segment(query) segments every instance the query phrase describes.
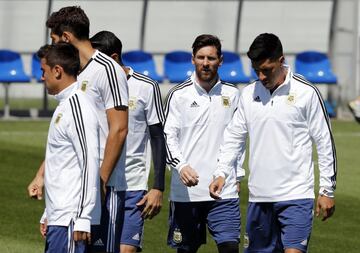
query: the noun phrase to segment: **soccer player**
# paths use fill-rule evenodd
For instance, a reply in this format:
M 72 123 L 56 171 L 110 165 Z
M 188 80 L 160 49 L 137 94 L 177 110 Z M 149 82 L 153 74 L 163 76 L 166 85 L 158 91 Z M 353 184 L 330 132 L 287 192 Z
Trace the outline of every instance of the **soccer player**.
M 124 66 L 121 59 L 122 47 L 122 43 L 112 32 L 106 31 L 101 31 L 94 35 L 90 40 L 94 48 L 110 56 L 118 62 L 125 72 L 128 78 L 129 96 L 129 129 L 127 137 L 126 158 L 125 176 L 126 180 L 125 191 L 123 195 L 124 199 L 120 200 L 123 204 L 121 209 L 117 211 L 123 219 L 119 231 L 115 231 L 116 236 L 121 236 L 120 241 L 120 253 L 134 253 L 141 250 L 144 225 L 144 219 L 153 217 L 158 214 L 161 208 L 164 188 L 164 180 L 166 160 L 166 155 L 165 140 L 163 130 L 164 115 L 162 105 L 160 90 L 157 82 L 142 74 L 136 72 L 130 67 Z M 147 183 L 150 170 L 151 154 L 148 145 L 149 139 L 150 141 L 154 164 L 154 184 L 151 190 L 147 193 Z M 111 213 L 109 219 L 117 215 L 116 213 Z
M 216 168 L 216 161 L 224 130 L 226 126 L 230 121 L 237 107 L 239 95 L 239 90 L 233 85 L 220 81 L 218 74 L 218 69 L 222 63 L 221 42 L 216 36 L 204 34 L 197 37 L 192 45 L 193 51 L 192 62 L 195 66 L 195 71 L 189 79 L 171 89 L 167 95 L 165 109 L 166 119 L 164 128 L 168 149 L 168 162 L 172 170 L 170 201 L 170 209 L 168 243 L 172 248 L 177 248 L 177 252 L 195 253 L 201 245 L 206 243 L 206 226 L 216 243 L 219 253 L 230 253 L 239 251 L 238 245 L 240 234 L 240 218 L 239 201 L 236 180 L 236 163 L 232 164 L 230 175 L 227 179 L 227 183 L 221 195 L 221 200 L 215 201 L 209 196 L 208 187 L 212 180 L 212 175 Z M 243 174 L 243 170 L 238 170 L 239 175 Z
M 275 252 L 298 253 L 307 251 L 313 220 L 314 192 L 314 164 L 312 160 L 313 141 L 317 147 L 320 176 L 320 190 L 316 205 L 316 216 L 322 215 L 324 220 L 328 219 L 335 211 L 334 192 L 336 184 L 336 153 L 328 115 L 319 91 L 315 86 L 307 81 L 301 76 L 293 73 L 289 67 L 284 64 L 285 60 L 281 42 L 275 34 L 264 33 L 257 36 L 251 45 L 247 54 L 259 79 L 243 89 L 238 108 L 233 119 L 225 131 L 223 144 L 221 146 L 217 169 L 214 175 L 215 179 L 210 186 L 210 194 L 217 199 L 232 172 L 230 166 L 245 145 L 246 136 L 249 135 L 250 144 L 249 179 L 249 200 L 246 230 L 248 247 L 244 252 Z
M 41 60 L 41 68 L 43 72 L 42 79 L 45 83 L 48 93 L 55 96 L 59 103 L 52 117 L 48 133 L 45 162 L 45 201 L 46 205 L 45 214 L 47 222 L 45 253 L 57 253 L 80 252 L 85 252 L 87 243 L 90 239 L 90 225 L 92 220 L 101 218 L 94 216 L 95 201 L 98 193 L 99 169 L 99 139 L 98 135 L 99 127 L 95 109 L 84 93 L 79 90 L 76 77 L 80 67 L 79 56 L 76 47 L 65 43 L 60 43 L 56 45 L 48 45 L 43 47 L 38 51 L 38 55 Z
M 46 22 L 47 27 L 51 29 L 51 36 L 53 43 L 64 42 L 74 45 L 79 50 L 80 63 L 81 71 L 78 76 L 79 89 L 87 95 L 95 107 L 100 121 L 100 176 L 102 184 L 107 186 L 105 199 L 107 204 L 107 210 L 101 214 L 104 215 L 118 208 L 119 191 L 123 190 L 125 167 L 125 148 L 123 148 L 125 142 L 128 126 L 128 93 L 126 77 L 124 72 L 113 59 L 93 48 L 89 39 L 89 20 L 85 13 L 80 7 L 74 6 L 61 8 L 58 12 L 53 12 Z M 41 191 L 43 184 L 44 163 L 42 164 L 35 178 L 28 187 L 29 195 L 41 198 Z M 112 237 L 107 241 L 97 240 L 98 244 L 113 248 L 115 244 Z M 120 219 L 119 217 L 111 223 L 111 229 L 115 229 Z M 95 239 L 100 232 L 96 230 L 92 239 Z
M 128 113 L 127 109 L 128 95 L 125 72 L 121 69 L 116 67 L 117 63 L 109 57 L 93 49 L 89 40 L 89 20 L 85 13 L 80 7 L 74 6 L 62 8 L 58 11 L 51 14 L 46 23 L 47 27 L 51 29 L 51 36 L 53 43 L 63 41 L 72 44 L 79 50 L 81 71 L 78 77 L 79 83 L 79 88 L 87 94 L 96 107 L 98 111 L 102 112 L 101 122 L 102 136 L 106 136 L 101 140 L 107 144 L 102 144 L 104 156 L 100 171 L 101 181 L 110 186 L 114 186 L 121 181 L 123 166 L 125 162 L 125 155 L 122 149 L 126 138 Z M 30 196 L 41 198 L 42 190 L 42 180 L 44 168 L 42 163 L 33 182 L 29 185 L 28 189 Z M 118 169 L 113 173 L 116 163 Z

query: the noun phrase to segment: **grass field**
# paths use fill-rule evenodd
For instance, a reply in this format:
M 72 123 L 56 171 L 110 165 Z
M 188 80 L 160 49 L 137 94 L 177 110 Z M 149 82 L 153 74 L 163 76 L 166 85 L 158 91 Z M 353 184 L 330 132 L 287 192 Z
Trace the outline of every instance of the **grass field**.
M 23 252 L 28 253 L 43 252 L 43 243 L 38 231 L 38 222 L 42 213 L 44 202 L 31 200 L 27 196 L 26 189 L 27 185 L 34 175 L 43 158 L 48 125 L 48 121 L 0 121 L 0 201 L 1 205 L 0 212 L 0 253 L 18 253 Z M 309 253 L 315 253 L 331 252 L 336 253 L 360 253 L 360 215 L 358 215 L 360 208 L 360 152 L 360 125 L 354 122 L 333 121 L 333 126 L 338 158 L 338 188 L 336 194 L 336 211 L 334 217 L 324 223 L 315 218 Z M 162 211 L 155 219 L 146 222 L 144 246 L 143 253 L 155 253 L 176 252 L 166 247 L 168 205 L 167 196 L 168 192 L 167 188 Z M 245 223 L 247 197 L 246 180 L 242 185 L 241 200 L 242 222 Z M 209 237 L 208 244 L 200 249 L 199 253 L 217 252 L 215 245 Z M 167 183 L 169 180 L 169 173 L 167 173 Z

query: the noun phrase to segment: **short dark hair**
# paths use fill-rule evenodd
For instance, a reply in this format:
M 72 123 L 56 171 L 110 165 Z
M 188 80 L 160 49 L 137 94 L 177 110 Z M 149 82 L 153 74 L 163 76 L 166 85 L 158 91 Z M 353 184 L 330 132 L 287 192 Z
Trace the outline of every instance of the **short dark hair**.
M 46 26 L 51 29 L 52 32 L 60 37 L 65 31 L 71 32 L 77 39 L 82 40 L 89 39 L 89 32 L 90 22 L 87 16 L 80 6 L 70 6 L 61 8 L 59 11 L 52 13 L 46 22 Z
M 270 59 L 272 60 L 277 59 L 282 56 L 283 56 L 283 48 L 281 42 L 277 36 L 271 33 L 263 33 L 259 35 L 255 38 L 255 39 L 251 45 L 247 54 L 251 61 L 257 61 L 261 60 Z
M 110 56 L 115 53 L 119 55 L 119 59 L 121 66 L 122 64 L 121 58 L 122 50 L 122 43 L 120 39 L 113 33 L 109 31 L 100 31 L 90 38 L 91 43 L 93 47 L 97 49 L 107 55 Z
M 40 48 L 37 52 L 37 56 L 40 59 L 45 59 L 47 64 L 52 68 L 56 65 L 61 66 L 66 74 L 76 77 L 78 75 L 80 68 L 80 62 L 78 50 L 72 45 L 64 42 L 61 42 L 56 44 L 50 45 L 45 45 Z
M 193 53 L 194 57 L 196 55 L 197 51 L 204 47 L 209 46 L 214 46 L 217 50 L 217 54 L 219 58 L 220 58 L 222 54 L 221 47 L 221 43 L 218 37 L 213 35 L 207 34 L 201 34 L 203 35 L 199 35 L 195 40 L 192 45 Z

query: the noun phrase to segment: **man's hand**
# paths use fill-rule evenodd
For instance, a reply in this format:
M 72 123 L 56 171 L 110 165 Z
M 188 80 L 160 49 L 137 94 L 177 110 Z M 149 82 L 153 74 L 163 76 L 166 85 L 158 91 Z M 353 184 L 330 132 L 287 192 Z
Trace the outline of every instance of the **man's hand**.
M 36 175 L 34 179 L 32 181 L 28 186 L 28 189 L 27 187 L 29 197 L 40 200 L 43 198 L 44 176 Z
M 240 182 L 236 182 L 237 188 L 238 195 L 241 191 L 241 183 Z
M 47 238 L 46 237 L 47 225 L 47 218 L 46 220 L 45 218 L 44 223 L 40 223 L 40 233 L 43 239 Z
M 105 203 L 106 199 L 106 185 L 100 177 L 100 187 L 101 205 L 102 207 Z
M 187 187 L 195 186 L 197 185 L 199 181 L 199 177 L 197 173 L 193 168 L 188 165 L 187 165 L 181 169 L 180 174 L 180 178 L 184 185 L 189 186 Z
M 319 195 L 317 200 L 316 209 L 316 217 L 320 217 L 318 216 L 322 215 L 322 221 L 324 221 L 332 216 L 335 210 L 335 202 L 334 198 L 327 197 L 323 195 Z
M 145 205 L 145 206 L 141 214 L 141 216 L 145 219 L 149 218 L 150 219 L 151 219 L 157 215 L 160 211 L 162 206 L 163 193 L 159 190 L 155 189 L 152 189 L 135 205 L 140 206 Z
M 225 178 L 222 177 L 218 177 L 213 180 L 214 181 L 210 184 L 209 188 L 210 196 L 215 199 L 221 199 L 220 195 L 222 190 L 225 183 Z
M 81 231 L 74 231 L 73 234 L 74 240 L 75 242 L 80 241 L 84 241 L 89 244 L 91 244 L 91 234 L 87 232 Z

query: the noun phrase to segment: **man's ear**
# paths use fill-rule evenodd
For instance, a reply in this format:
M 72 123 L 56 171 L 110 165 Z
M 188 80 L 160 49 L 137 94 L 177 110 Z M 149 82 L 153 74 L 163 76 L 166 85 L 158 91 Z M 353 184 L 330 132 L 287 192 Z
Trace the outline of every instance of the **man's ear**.
M 282 56 L 279 58 L 279 62 L 282 64 L 286 63 L 285 62 L 285 58 L 286 57 Z
M 220 58 L 220 62 L 219 66 L 221 66 L 223 63 L 223 55 L 221 55 Z
M 62 76 L 63 68 L 59 65 L 55 65 L 53 68 L 54 74 L 56 79 L 59 80 L 60 80 Z
M 67 42 L 65 43 L 70 43 L 72 39 L 72 35 L 73 37 L 72 33 L 68 32 L 69 31 L 64 31 L 61 37 L 62 37 L 62 41 Z
M 109 56 L 116 61 L 118 64 L 119 62 L 119 55 L 116 53 L 114 53 Z

